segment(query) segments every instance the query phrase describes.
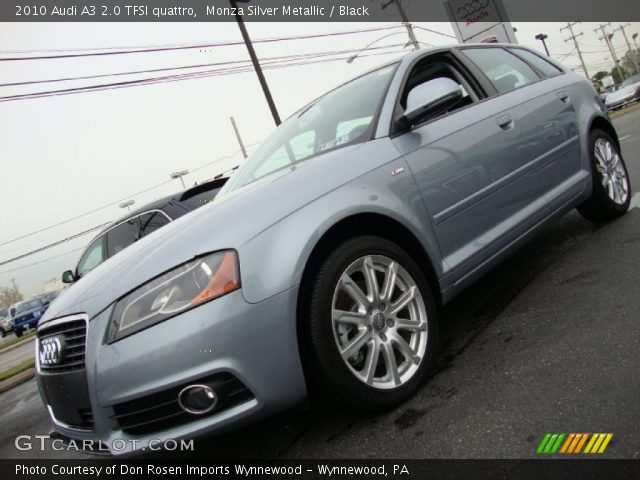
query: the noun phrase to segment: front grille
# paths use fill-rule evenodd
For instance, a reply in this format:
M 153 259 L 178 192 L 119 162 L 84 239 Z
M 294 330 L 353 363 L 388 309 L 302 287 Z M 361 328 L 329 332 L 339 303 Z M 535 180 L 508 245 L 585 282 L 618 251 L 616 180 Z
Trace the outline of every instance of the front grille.
M 20 325 L 27 322 L 32 320 L 34 316 L 34 314 L 27 314 L 23 316 L 21 316 L 17 319 L 13 320 L 16 325 Z
M 94 421 L 92 411 L 89 409 L 79 409 L 78 412 L 81 418 L 81 422 L 80 426 L 86 429 L 93 430 L 94 426 Z
M 230 408 L 253 398 L 251 392 L 233 375 L 226 373 L 221 373 L 202 379 L 195 380 L 186 384 L 174 387 L 140 398 L 114 405 L 114 414 L 112 418 L 117 424 L 117 428 L 131 435 L 147 435 L 175 427 Z M 219 399 L 218 403 L 212 411 L 205 415 L 192 415 L 181 409 L 178 403 L 178 394 L 185 387 L 194 384 L 205 384 L 211 386 L 217 394 Z
M 38 329 L 37 335 L 39 343 L 46 338 L 57 337 L 63 340 L 64 345 L 61 358 L 58 363 L 51 365 L 39 364 L 41 372 L 58 373 L 80 370 L 85 369 L 85 354 L 86 344 L 87 324 L 85 320 L 76 318 L 68 321 L 54 321 L 49 325 L 45 324 Z

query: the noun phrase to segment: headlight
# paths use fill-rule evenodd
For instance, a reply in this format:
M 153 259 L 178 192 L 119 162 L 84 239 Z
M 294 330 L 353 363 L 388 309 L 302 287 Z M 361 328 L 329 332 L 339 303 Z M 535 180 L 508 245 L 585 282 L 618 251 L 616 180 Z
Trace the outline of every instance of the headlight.
M 240 288 L 240 277 L 236 251 L 230 250 L 207 255 L 184 264 L 152 280 L 126 295 L 117 302 L 112 314 L 107 341 L 110 343 L 132 334 Z

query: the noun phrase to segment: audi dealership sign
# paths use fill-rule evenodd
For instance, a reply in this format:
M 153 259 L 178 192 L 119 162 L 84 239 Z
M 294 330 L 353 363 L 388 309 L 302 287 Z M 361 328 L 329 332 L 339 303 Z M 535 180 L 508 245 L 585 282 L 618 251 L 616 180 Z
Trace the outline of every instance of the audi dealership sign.
M 508 18 L 507 13 L 501 0 L 448 0 L 443 4 L 454 27 L 458 41 L 462 43 L 489 42 L 495 42 L 518 43 Z

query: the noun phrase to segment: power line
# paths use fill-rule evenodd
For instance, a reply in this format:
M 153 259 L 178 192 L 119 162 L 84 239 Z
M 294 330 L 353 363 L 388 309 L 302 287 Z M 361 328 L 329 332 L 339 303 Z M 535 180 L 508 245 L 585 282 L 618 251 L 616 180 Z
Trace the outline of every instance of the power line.
M 19 57 L 1 57 L 0 61 L 16 61 L 39 60 L 64 59 L 84 57 L 107 56 L 147 53 L 208 48 L 243 45 L 244 41 L 229 41 L 227 42 L 207 43 L 191 45 L 148 47 L 127 50 L 103 51 L 95 51 L 79 53 L 65 53 L 58 55 L 46 55 Z M 281 37 L 265 38 L 256 40 L 252 43 L 270 43 L 284 41 L 312 39 L 317 38 L 337 36 L 386 30 L 402 27 L 404 25 L 393 25 L 346 31 Z
M 167 67 L 133 71 L 70 77 L 57 78 L 53 79 L 34 80 L 17 82 L 0 84 L 0 87 L 13 87 L 37 84 L 54 83 L 111 77 L 133 75 L 178 70 L 235 65 L 250 65 L 250 60 L 234 60 L 230 61 L 172 67 Z M 269 57 L 264 58 L 262 62 L 285 61 L 291 61 L 306 58 L 316 58 L 349 53 L 353 53 L 356 49 L 345 50 L 329 51 L 303 54 L 299 54 Z M 394 45 L 380 46 L 367 48 L 373 50 L 384 49 L 403 45 L 401 44 L 396 44 Z
M 168 180 L 117 200 L 57 223 L 15 238 L 6 241 L 0 244 L 2 246 L 21 240 L 71 222 L 97 212 L 114 205 L 134 196 L 142 194 L 171 182 L 173 180 Z M 324 59 L 319 61 L 309 62 L 301 62 L 283 65 L 266 65 L 267 68 L 294 66 L 331 61 L 347 60 L 347 56 L 342 58 Z M 363 57 L 383 55 L 402 52 L 402 50 L 397 50 L 393 51 L 360 55 Z M 192 171 L 203 168 L 223 159 L 232 157 L 235 154 L 231 154 L 198 167 Z M 60 92 L 42 92 L 31 95 L 50 96 Z M 93 87 L 102 89 L 111 85 L 107 84 Z M 206 76 L 213 76 L 212 72 L 196 72 L 199 74 L 206 73 Z M 0 97 L 0 101 L 5 101 L 4 97 Z M 204 78 L 204 74 L 202 76 L 192 78 Z M 382 48 L 390 48 L 393 46 L 387 46 Z M 16 257 L 12 261 L 21 257 Z M 167 80 L 174 81 L 178 79 Z M 221 72 L 213 72 L 215 74 Z
M 0 266 L 1 266 L 40 252 L 69 241 L 87 234 L 103 227 L 107 225 L 112 222 L 107 222 L 100 225 L 96 226 L 84 231 L 70 236 L 63 239 L 47 245 L 26 253 L 4 261 L 0 262 Z
M 450 38 L 455 39 L 457 38 L 453 35 L 427 28 L 417 25 L 413 24 L 413 28 L 423 30 L 432 33 L 447 37 Z
M 53 260 L 82 250 L 85 248 L 84 246 L 52 257 L 51 257 L 35 262 L 8 270 L 0 272 L 0 276 L 1 275 L 17 271 L 33 266 Z
M 232 67 L 224 69 L 217 69 L 195 72 L 155 77 L 111 83 L 48 91 L 12 95 L 0 97 L 0 102 L 23 100 L 90 92 L 116 89 L 186 80 L 204 78 L 242 73 L 252 71 L 252 67 L 241 65 L 243 66 Z M 336 57 L 338 58 L 320 59 L 309 61 L 302 61 L 287 63 L 275 63 L 263 65 L 265 69 L 282 68 L 328 62 L 346 60 L 350 57 Z M 402 52 L 402 50 L 394 50 L 394 51 L 374 53 L 370 54 L 360 55 L 360 57 L 368 57 Z M 382 48 L 392 48 L 398 45 L 379 47 Z
M 12 243 L 22 239 L 27 238 L 78 219 L 115 205 L 125 200 L 147 192 L 172 182 L 173 180 L 171 179 L 155 185 L 99 207 L 90 211 L 81 214 L 55 224 L 4 242 L 0 244 L 2 246 Z M 191 169 L 189 171 L 194 172 L 206 167 L 214 164 L 225 159 L 231 158 L 241 151 L 239 150 L 228 155 L 216 159 L 212 161 Z M 254 142 L 246 146 L 251 147 L 262 142 Z M 67 238 L 78 236 L 78 234 L 74 234 Z M 52 245 L 60 243 L 55 241 Z

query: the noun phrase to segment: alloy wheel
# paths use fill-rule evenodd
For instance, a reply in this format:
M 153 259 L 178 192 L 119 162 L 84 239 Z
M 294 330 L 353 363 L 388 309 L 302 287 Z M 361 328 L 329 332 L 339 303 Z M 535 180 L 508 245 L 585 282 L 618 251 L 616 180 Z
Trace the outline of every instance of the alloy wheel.
M 409 381 L 419 368 L 425 356 L 428 332 L 426 307 L 415 279 L 396 261 L 383 255 L 368 255 L 358 259 L 349 265 L 340 277 L 334 292 L 332 306 L 332 323 L 335 340 L 342 359 L 354 375 L 365 384 L 378 389 L 389 389 L 398 387 Z
M 626 171 L 620 156 L 615 147 L 610 141 L 601 137 L 596 140 L 594 148 L 594 153 L 596 161 L 596 167 L 601 183 L 610 199 L 615 203 L 622 206 L 626 201 L 629 194 L 629 183 Z

